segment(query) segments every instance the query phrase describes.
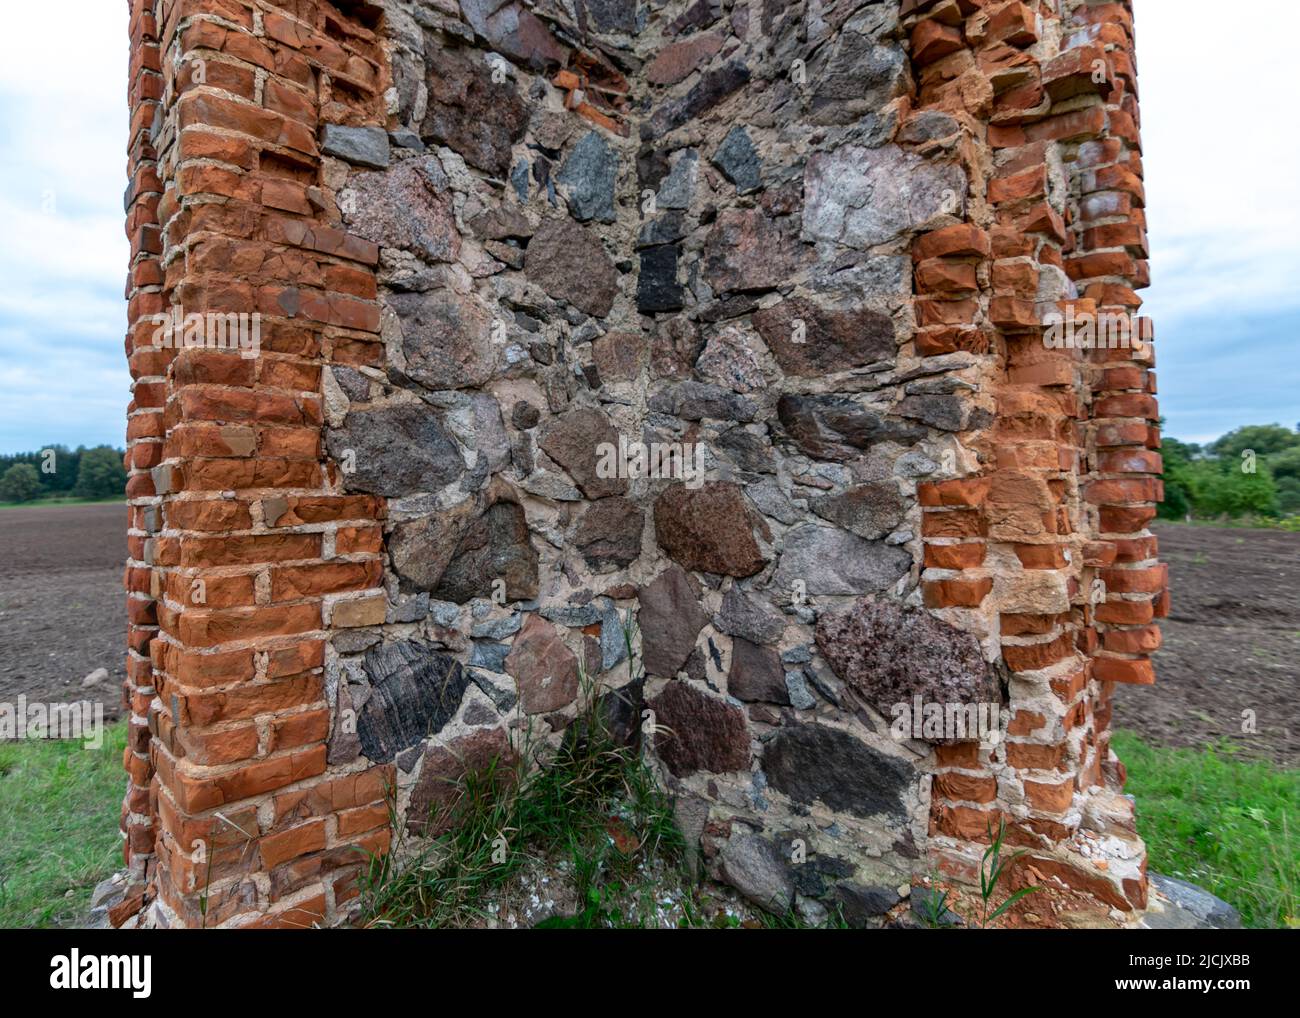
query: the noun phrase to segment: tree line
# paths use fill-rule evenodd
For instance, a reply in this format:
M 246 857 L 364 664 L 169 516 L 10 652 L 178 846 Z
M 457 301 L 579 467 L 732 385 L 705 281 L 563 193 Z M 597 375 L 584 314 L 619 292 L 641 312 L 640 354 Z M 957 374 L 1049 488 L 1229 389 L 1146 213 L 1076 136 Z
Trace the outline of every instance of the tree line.
M 62 445 L 51 445 L 37 451 L 0 455 L 0 502 L 28 502 L 36 500 L 66 497 L 94 499 L 125 495 L 127 476 L 123 460 L 125 451 L 105 445 L 89 448 L 82 446 L 72 449 Z
M 1161 448 L 1164 464 L 1165 499 L 1159 515 L 1167 519 L 1256 517 L 1267 521 L 1300 517 L 1300 426 L 1293 430 L 1277 424 L 1240 427 L 1207 444 L 1188 443 L 1165 437 Z

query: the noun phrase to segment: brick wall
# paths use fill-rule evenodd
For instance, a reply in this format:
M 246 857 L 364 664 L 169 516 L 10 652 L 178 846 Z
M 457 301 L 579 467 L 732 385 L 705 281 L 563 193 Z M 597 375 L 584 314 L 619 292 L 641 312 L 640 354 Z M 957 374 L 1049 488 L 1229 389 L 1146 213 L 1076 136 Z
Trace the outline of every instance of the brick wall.
M 1152 346 L 1061 343 L 1053 313 L 1074 323 L 1136 312 L 1147 276 L 1131 15 L 1128 3 L 902 0 L 880 4 L 723 2 L 517 4 L 440 0 L 138 0 L 131 4 L 130 364 L 129 777 L 122 823 L 132 890 L 113 918 L 129 925 L 326 925 L 349 917 L 365 852 L 387 850 L 394 832 L 418 836 L 442 788 L 474 761 L 557 742 L 580 707 L 579 671 L 596 678 L 613 714 L 659 722 L 644 746 L 712 876 L 815 916 L 833 904 L 870 925 L 932 866 L 969 881 L 991 822 L 1028 850 L 1015 875 L 1120 914 L 1145 906 L 1145 857 L 1107 731 L 1116 684 L 1150 681 L 1167 581 L 1147 526 L 1160 493 Z M 1010 720 L 1004 735 L 982 741 L 891 729 L 898 706 L 995 703 Z M 603 453 L 629 443 L 701 451 L 701 476 L 604 471 Z M 242 350 L 184 336 L 250 316 Z M 635 663 L 622 652 L 621 618 L 636 616 Z M 786 850 L 798 838 L 812 861 L 796 871 Z

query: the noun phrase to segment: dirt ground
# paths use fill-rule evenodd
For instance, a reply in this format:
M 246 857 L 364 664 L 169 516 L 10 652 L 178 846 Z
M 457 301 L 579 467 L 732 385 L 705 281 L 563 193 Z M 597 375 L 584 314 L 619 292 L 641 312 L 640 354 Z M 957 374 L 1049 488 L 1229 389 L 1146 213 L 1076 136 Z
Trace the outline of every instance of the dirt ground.
M 83 700 L 103 702 L 106 720 L 121 716 L 120 682 L 125 678 L 126 631 L 125 596 L 122 581 L 126 552 L 126 507 L 122 504 L 103 504 L 8 508 L 0 509 L 0 702 L 14 703 L 21 693 L 31 702 L 64 703 Z M 103 667 L 109 675 L 89 688 L 82 685 L 85 677 Z
M 1161 559 L 1169 564 L 1172 599 L 1171 616 L 1161 624 L 1165 644 L 1155 659 L 1157 682 L 1154 687 L 1124 687 L 1117 696 L 1114 725 L 1136 731 L 1155 744 L 1196 747 L 1222 740 L 1239 748 L 1243 755 L 1270 759 L 1292 767 L 1300 766 L 1300 533 L 1157 523 Z M 1242 732 L 1244 711 L 1252 711 L 1257 731 L 1253 734 Z
M 1162 623 L 1165 644 L 1157 659 L 1157 686 L 1122 688 L 1117 698 L 1115 725 L 1136 731 L 1156 744 L 1194 747 L 1225 739 L 1246 754 L 1300 767 L 1300 534 L 1159 523 L 1160 557 L 1170 565 L 1173 594 L 1172 616 Z M 12 703 L 18 694 L 51 703 L 94 698 L 104 702 L 106 717 L 118 717 L 126 631 L 122 570 L 125 557 L 125 507 L 116 504 L 0 509 L 0 701 Z M 108 669 L 109 678 L 83 692 L 82 678 L 100 667 Z M 1243 711 L 1254 711 L 1256 734 L 1242 733 Z

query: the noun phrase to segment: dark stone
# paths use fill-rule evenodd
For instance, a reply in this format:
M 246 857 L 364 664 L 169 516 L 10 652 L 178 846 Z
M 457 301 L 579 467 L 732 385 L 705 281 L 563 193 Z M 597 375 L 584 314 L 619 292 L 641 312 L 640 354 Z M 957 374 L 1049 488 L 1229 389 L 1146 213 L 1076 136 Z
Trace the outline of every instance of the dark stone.
M 504 729 L 479 730 L 456 738 L 445 745 L 430 745 L 425 751 L 419 778 L 413 788 L 407 815 L 407 831 L 416 836 L 433 837 L 450 830 L 458 821 L 457 810 L 467 774 L 474 774 L 498 787 L 504 787 L 516 780 L 517 756 Z
M 698 421 L 708 419 L 749 423 L 756 419 L 758 412 L 756 405 L 749 399 L 720 386 L 694 381 L 684 381 L 654 394 L 649 401 L 649 409 L 690 421 Z
M 587 498 L 597 499 L 610 495 L 622 495 L 628 490 L 628 480 L 617 476 L 601 477 L 599 473 L 616 471 L 601 470 L 602 461 L 614 462 L 602 453 L 617 449 L 618 433 L 604 413 L 594 408 L 574 408 L 549 421 L 542 431 L 539 445 L 548 456 L 567 471 Z
M 641 248 L 674 243 L 683 239 L 686 234 L 685 213 L 679 210 L 669 210 L 645 221 L 638 233 L 637 247 Z
M 387 168 L 390 160 L 390 147 L 387 132 L 381 127 L 349 126 L 327 123 L 322 127 L 321 150 L 323 154 L 335 157 L 357 165 L 380 169 Z
M 722 433 L 716 440 L 716 448 L 719 454 L 725 457 L 742 470 L 760 473 L 774 473 L 776 468 L 772 448 L 764 438 L 754 434 L 741 427 L 733 427 Z
M 848 925 L 856 929 L 875 928 L 880 925 L 880 918 L 903 899 L 895 889 L 881 886 L 867 887 L 850 883 L 837 885 L 834 891 L 834 898 L 841 908 L 841 914 Z
M 841 493 L 812 499 L 809 504 L 814 513 L 856 535 L 869 540 L 884 538 L 898 527 L 905 515 L 906 503 L 895 484 L 888 482 L 877 482 L 852 486 Z
M 784 226 L 757 209 L 730 209 L 721 213 L 706 238 L 704 252 L 704 276 L 714 289 L 721 292 L 736 291 L 755 291 L 771 289 L 788 281 L 804 260 L 803 249 L 788 224 Z
M 785 680 L 784 667 L 776 650 L 770 647 L 757 645 L 737 636 L 733 642 L 732 658 L 727 684 L 727 692 L 738 699 L 750 702 L 762 702 L 788 706 L 791 702 Z
M 707 482 L 697 489 L 692 489 L 682 482 L 674 482 L 655 500 L 654 517 L 657 539 L 669 557 L 688 569 L 738 577 L 750 576 L 762 570 L 767 562 L 754 536 L 754 524 L 762 525 L 735 482 Z
M 508 205 L 498 205 L 491 209 L 480 213 L 471 219 L 467 224 L 477 237 L 487 240 L 503 240 L 511 238 L 525 239 L 533 236 L 534 230 L 527 216 L 520 210 Z
M 663 245 L 642 249 L 639 254 L 640 268 L 637 283 L 637 308 L 644 313 L 668 312 L 681 309 L 684 305 L 684 289 L 677 279 L 677 268 L 680 251 L 676 245 Z
M 951 431 L 961 431 L 967 426 L 967 415 L 970 405 L 967 400 L 956 394 L 919 394 L 906 396 L 896 407 L 895 411 L 898 415 L 918 420 L 939 429 Z
M 595 219 L 602 222 L 611 223 L 615 221 L 614 194 L 619 162 L 615 152 L 597 131 L 592 130 L 576 144 L 556 177 L 556 182 L 570 189 L 569 201 L 570 209 L 575 218 L 584 222 Z
M 908 818 L 903 795 L 916 779 L 916 772 L 906 762 L 878 751 L 845 731 L 822 724 L 801 724 L 781 728 L 763 748 L 763 767 L 771 786 L 797 802 L 807 805 L 820 801 L 835 812 L 848 812 L 860 817 L 884 815 L 901 822 Z
M 758 190 L 762 187 L 760 161 L 756 150 L 746 130 L 738 124 L 729 132 L 711 160 L 737 188 L 738 193 L 743 194 Z
M 786 626 L 784 617 L 766 605 L 747 596 L 738 586 L 733 584 L 724 596 L 720 610 L 713 620 L 714 625 L 720 631 L 756 644 L 772 644 L 777 642 L 783 634 Z
M 357 734 L 365 757 L 376 763 L 391 761 L 398 752 L 441 730 L 455 715 L 469 681 L 460 663 L 449 655 L 434 650 L 432 645 L 419 641 L 405 641 L 372 647 L 363 657 L 362 667 L 370 681 L 370 694 L 357 716 Z
M 621 496 L 598 499 L 586 507 L 578 521 L 575 533 L 574 543 L 588 565 L 599 571 L 628 566 L 640 555 L 642 534 L 645 519 L 644 512 L 639 506 Z
M 512 81 L 493 82 L 491 70 L 480 54 L 447 48 L 431 38 L 426 47 L 429 98 L 427 114 L 421 128 L 421 137 L 445 144 L 464 157 L 468 164 L 503 179 L 510 170 L 513 144 L 523 136 L 529 117 L 527 104 L 518 96 Z
M 527 430 L 536 426 L 540 421 L 540 410 L 525 400 L 520 400 L 513 405 L 511 416 L 512 423 L 518 430 Z
M 685 777 L 698 771 L 725 773 L 750 770 L 750 738 L 743 710 L 719 698 L 706 694 L 685 681 L 673 681 L 668 683 L 658 697 L 648 702 L 661 729 L 654 736 L 654 751 L 674 776 Z
M 883 108 L 893 99 L 906 93 L 909 87 L 908 58 L 899 46 L 876 43 L 868 37 L 854 32 L 844 32 L 838 38 L 837 43 L 814 94 L 813 106 L 817 123 L 850 123 Z
M 560 710 L 573 702 L 577 695 L 579 687 L 577 659 L 565 644 L 554 626 L 537 614 L 530 614 L 515 641 L 506 662 L 506 671 L 515 679 L 522 708 L 528 714 L 547 713 Z
M 619 289 L 617 270 L 599 240 L 569 219 L 551 218 L 543 222 L 527 248 L 524 272 L 552 298 L 565 300 L 580 310 L 597 317 L 603 317 L 609 313 Z
M 491 319 L 488 310 L 471 295 L 459 295 L 449 289 L 433 294 L 409 293 L 390 295 L 386 301 L 401 320 L 403 352 L 407 361 L 406 375 L 429 390 L 441 390 L 480 387 L 493 376 L 494 356 L 491 339 Z
M 1000 689 L 974 635 L 955 628 L 921 608 L 907 607 L 888 601 L 873 602 L 861 599 L 843 611 L 823 613 L 816 627 L 816 643 L 834 672 L 879 713 L 890 719 L 894 704 L 911 704 L 917 695 L 926 703 L 959 704 L 1001 703 Z
M 708 621 L 708 617 L 699 604 L 700 591 L 696 580 L 678 566 L 670 565 L 654 580 L 639 591 L 640 609 L 638 615 L 638 625 L 642 639 L 642 664 L 647 674 L 670 678 L 683 668 L 695 647 L 698 635 Z
M 436 599 L 461 603 L 477 598 L 492 597 L 495 580 L 504 580 L 506 601 L 527 600 L 536 597 L 538 592 L 538 556 L 531 543 L 524 510 L 512 502 L 501 501 L 493 505 L 466 528 L 433 593 Z
M 820 459 L 844 461 L 855 458 L 860 452 L 879 442 L 888 441 L 910 446 L 927 436 L 924 429 L 903 422 L 892 420 L 877 412 L 865 409 L 852 399 L 835 396 L 807 396 L 785 395 L 778 401 L 777 415 L 787 434 L 807 455 Z
M 794 298 L 754 313 L 753 324 L 787 376 L 815 377 L 861 367 L 878 362 L 892 362 L 896 354 L 895 328 L 892 319 L 884 313 L 868 309 L 841 310 L 824 308 L 814 302 L 801 298 Z
M 611 32 L 632 33 L 637 30 L 638 0 L 583 0 L 583 6 L 596 29 L 602 32 Z
M 435 491 L 459 479 L 466 472 L 462 454 L 443 426 L 438 415 L 426 405 L 417 403 L 401 403 L 350 410 L 340 428 L 327 430 L 326 445 L 331 457 L 343 465 L 342 479 L 345 490 L 398 497 L 418 492 Z
M 697 83 L 683 96 L 670 100 L 657 109 L 641 127 L 641 139 L 648 141 L 653 140 L 686 123 L 710 109 L 747 84 L 752 76 L 749 69 L 740 61 L 732 61 L 719 68 L 705 72 Z

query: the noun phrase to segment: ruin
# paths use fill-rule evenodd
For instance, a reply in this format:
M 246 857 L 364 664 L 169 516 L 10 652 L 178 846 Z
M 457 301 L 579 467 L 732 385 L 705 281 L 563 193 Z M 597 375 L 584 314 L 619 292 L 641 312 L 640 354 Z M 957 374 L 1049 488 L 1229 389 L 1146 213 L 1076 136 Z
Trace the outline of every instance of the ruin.
M 123 926 L 313 926 L 349 920 L 363 851 L 384 852 L 397 822 L 418 833 L 444 780 L 515 745 L 522 732 L 553 744 L 578 710 L 580 673 L 652 722 L 642 742 L 710 876 L 782 904 L 834 903 L 859 925 L 877 923 L 913 877 L 932 870 L 969 882 L 999 817 L 1035 876 L 1104 916 L 1135 915 L 1147 902 L 1145 854 L 1108 734 L 1116 685 L 1150 682 L 1168 585 L 1148 526 L 1161 490 L 1152 343 L 1045 343 L 1045 322 L 1136 314 L 1148 269 L 1130 0 L 130 0 L 129 364 L 128 787 L 121 818 L 130 888 L 112 918 Z M 257 333 L 208 342 L 230 315 L 255 316 Z M 786 865 L 794 838 L 807 847 L 799 873 Z M 637 661 L 623 646 L 631 617 Z

